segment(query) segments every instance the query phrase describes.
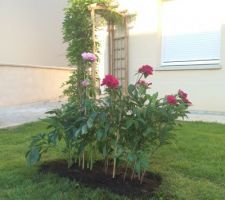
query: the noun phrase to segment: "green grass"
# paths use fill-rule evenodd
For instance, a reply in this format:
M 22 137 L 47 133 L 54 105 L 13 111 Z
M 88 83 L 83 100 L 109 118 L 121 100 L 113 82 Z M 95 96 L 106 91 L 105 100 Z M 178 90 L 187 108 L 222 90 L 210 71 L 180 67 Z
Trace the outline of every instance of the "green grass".
M 152 171 L 160 174 L 163 178 L 163 182 L 156 194 L 154 199 L 162 200 L 166 199 L 175 200 L 225 200 L 225 125 L 212 123 L 190 122 L 186 122 L 174 132 L 177 134 L 175 143 L 165 146 L 159 150 L 152 160 L 151 169 Z M 99 189 L 94 190 L 83 186 L 73 181 L 50 174 L 46 175 L 38 172 L 37 166 L 30 168 L 26 166 L 24 155 L 28 147 L 31 136 L 46 130 L 46 123 L 41 121 L 20 126 L 16 128 L 4 129 L 0 129 L 0 200 L 33 200 L 37 199 L 44 200 L 75 200 L 86 199 L 95 200 L 126 199 L 112 194 L 106 191 Z M 59 150 L 54 150 L 44 156 L 44 160 L 56 159 L 60 157 Z

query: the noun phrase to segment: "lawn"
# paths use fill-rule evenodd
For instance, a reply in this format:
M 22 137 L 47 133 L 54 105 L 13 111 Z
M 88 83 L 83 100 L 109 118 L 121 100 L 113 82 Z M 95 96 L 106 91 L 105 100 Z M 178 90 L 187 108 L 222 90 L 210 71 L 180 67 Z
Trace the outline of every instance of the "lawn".
M 172 144 L 165 146 L 156 153 L 149 168 L 154 172 L 159 173 L 163 179 L 162 185 L 156 193 L 154 199 L 162 200 L 166 199 L 177 200 L 225 200 L 225 125 L 213 123 L 191 122 L 185 122 L 182 127 L 177 127 L 176 134 L 176 141 Z M 46 130 L 46 123 L 42 121 L 20 126 L 16 128 L 4 129 L 0 129 L 0 200 L 33 200 L 37 199 L 44 200 L 72 200 L 85 199 L 95 200 L 126 199 L 126 198 L 115 195 L 100 189 L 94 190 L 78 184 L 65 178 L 61 178 L 53 174 L 43 174 L 38 172 L 38 166 L 30 168 L 26 166 L 24 155 L 28 147 L 31 136 Z M 55 149 L 44 156 L 44 160 L 60 158 L 59 149 Z

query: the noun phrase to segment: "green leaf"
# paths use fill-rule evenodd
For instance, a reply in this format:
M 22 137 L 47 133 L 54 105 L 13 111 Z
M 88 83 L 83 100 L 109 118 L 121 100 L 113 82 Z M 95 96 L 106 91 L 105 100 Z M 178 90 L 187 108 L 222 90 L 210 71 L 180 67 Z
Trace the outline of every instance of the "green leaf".
M 87 122 L 87 126 L 88 128 L 92 128 L 93 126 L 94 121 L 97 115 L 98 114 L 94 112 L 94 113 L 91 114 Z
M 138 88 L 140 95 L 144 95 L 146 92 L 146 87 L 141 85 L 141 86 L 138 87 Z
M 128 87 L 128 92 L 132 97 L 133 94 L 134 89 L 135 91 L 135 86 L 132 84 L 131 83 Z
M 31 166 L 35 164 L 40 160 L 40 155 L 41 157 L 40 153 L 40 149 L 37 147 L 32 147 L 27 153 L 26 157 L 27 161 L 27 163 L 30 167 Z
M 88 130 L 87 125 L 86 124 L 82 126 L 82 130 L 81 131 L 82 135 L 85 134 L 87 134 Z
M 80 128 L 79 128 L 75 131 L 75 135 L 74 133 L 75 137 L 78 137 L 80 134 L 82 129 Z
M 89 118 L 87 122 L 87 126 L 89 129 L 93 127 L 93 122 L 94 122 L 92 118 Z
M 144 136 L 150 135 L 148 134 L 154 133 L 154 130 L 150 127 L 148 127 L 147 130 L 146 129 L 143 133 Z
M 140 161 L 137 161 L 135 165 L 135 169 L 138 174 L 140 175 L 141 171 L 141 165 Z
M 105 157 L 107 154 L 107 147 L 108 146 L 104 145 L 103 150 L 103 156 Z
M 52 132 L 50 132 L 48 136 L 48 142 L 49 144 L 53 144 L 56 145 L 57 141 L 57 136 L 58 136 L 56 132 L 54 131 Z
M 129 119 L 131 120 L 126 121 L 126 128 L 128 129 L 134 124 L 134 120 L 133 119 Z
M 134 154 L 130 153 L 129 152 L 127 159 L 131 162 L 133 162 L 136 158 L 136 156 Z
M 104 131 L 103 130 L 99 130 L 96 132 L 97 140 L 101 140 L 104 134 Z
M 156 104 L 158 96 L 158 92 L 156 92 L 156 93 L 152 95 L 151 100 L 151 104 L 154 105 Z

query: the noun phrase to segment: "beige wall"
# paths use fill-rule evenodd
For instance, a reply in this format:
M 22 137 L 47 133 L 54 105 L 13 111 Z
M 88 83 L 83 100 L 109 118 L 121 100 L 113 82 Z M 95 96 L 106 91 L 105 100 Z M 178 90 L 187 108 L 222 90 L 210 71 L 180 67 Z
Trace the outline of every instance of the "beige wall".
M 188 93 L 190 98 L 194 105 L 189 109 L 194 110 L 210 111 L 225 112 L 225 24 L 222 28 L 221 53 L 221 63 L 217 67 L 217 69 L 197 69 L 199 66 L 193 66 L 194 69 L 178 70 L 180 69 L 173 70 L 171 69 L 167 71 L 155 71 L 153 76 L 151 78 L 153 91 L 159 91 L 160 95 L 175 93 L 180 89 L 182 89 Z M 120 0 L 121 8 L 128 8 L 129 11 L 137 14 L 136 20 L 131 24 L 129 44 L 129 65 L 129 81 L 134 82 L 134 74 L 141 65 L 146 64 L 152 65 L 157 70 L 161 70 L 160 65 L 161 43 L 160 18 L 160 8 L 161 0 L 142 0 L 141 2 L 136 0 Z
M 0 0 L 0 64 L 13 64 L 30 65 L 53 66 L 67 66 L 66 55 L 66 46 L 63 42 L 62 28 L 63 16 L 63 9 L 65 8 L 67 0 Z
M 71 72 L 71 68 L 66 68 L 67 64 L 66 56 L 66 46 L 63 42 L 62 28 L 63 16 L 63 9 L 65 8 L 67 0 L 0 0 L 0 23 L 1 27 L 0 34 L 0 106 L 5 106 L 23 104 L 40 101 L 51 100 L 57 100 L 62 94 L 63 88 L 61 88 L 63 82 L 67 80 Z
M 40 68 L 36 67 L 15 67 L 20 65 L 35 66 L 66 66 L 67 62 L 65 57 L 66 51 L 66 47 L 62 40 L 62 31 L 63 9 L 66 5 L 66 0 L 0 0 L 0 22 L 1 26 L 0 37 L 0 106 L 14 104 L 20 104 L 43 100 L 54 99 L 62 94 L 61 84 L 67 79 L 70 73 L 70 70 Z M 118 0 L 121 4 L 121 9 L 125 8 L 131 12 L 137 14 L 136 20 L 130 25 L 129 56 L 129 81 L 133 82 L 135 73 L 140 66 L 144 64 L 151 64 L 155 69 L 154 76 L 151 77 L 153 84 L 153 91 L 159 91 L 160 95 L 164 95 L 174 93 L 180 88 L 188 92 L 191 100 L 194 105 L 191 110 L 218 111 L 225 112 L 225 28 L 225 24 L 222 28 L 221 55 L 221 65 L 216 69 L 198 69 L 157 71 L 160 67 L 161 42 L 160 19 L 160 0 Z M 102 79 L 108 68 L 107 63 L 107 40 L 104 40 L 102 50 L 102 61 L 99 66 L 100 72 Z M 105 30 L 102 31 L 102 36 L 106 39 Z M 223 2 L 218 0 L 216 2 Z
M 62 68 L 56 67 L 58 68 L 50 67 L 49 68 L 43 67 L 21 66 L 0 66 L 0 106 L 7 106 L 25 104 L 29 103 L 34 102 L 49 100 L 55 100 L 59 99 L 62 94 L 63 89 L 62 84 L 67 81 L 69 76 L 71 73 L 71 68 Z

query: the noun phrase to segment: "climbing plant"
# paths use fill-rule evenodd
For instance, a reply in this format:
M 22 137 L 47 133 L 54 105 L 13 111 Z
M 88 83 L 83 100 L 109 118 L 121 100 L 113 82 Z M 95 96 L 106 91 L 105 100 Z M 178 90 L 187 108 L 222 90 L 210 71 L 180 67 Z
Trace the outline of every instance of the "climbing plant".
M 79 101 L 80 93 L 80 83 L 83 78 L 85 73 L 83 69 L 84 65 L 84 61 L 82 59 L 81 55 L 85 49 L 86 52 L 93 52 L 93 45 L 92 28 L 93 22 L 91 17 L 91 13 L 89 9 L 89 5 L 96 3 L 104 6 L 108 9 L 100 10 L 95 11 L 101 18 L 101 24 L 105 22 L 106 23 L 110 21 L 112 23 L 118 24 L 123 22 L 123 17 L 116 11 L 118 4 L 113 0 L 68 0 L 68 6 L 65 10 L 65 15 L 63 24 L 63 28 L 64 42 L 68 44 L 67 53 L 67 57 L 70 65 L 76 68 L 71 76 L 69 80 L 66 84 L 68 88 L 64 92 L 69 98 L 69 100 L 74 101 Z M 99 43 L 96 37 L 95 39 L 96 43 L 96 47 L 95 52 L 99 52 Z M 91 65 L 91 63 L 88 64 Z

